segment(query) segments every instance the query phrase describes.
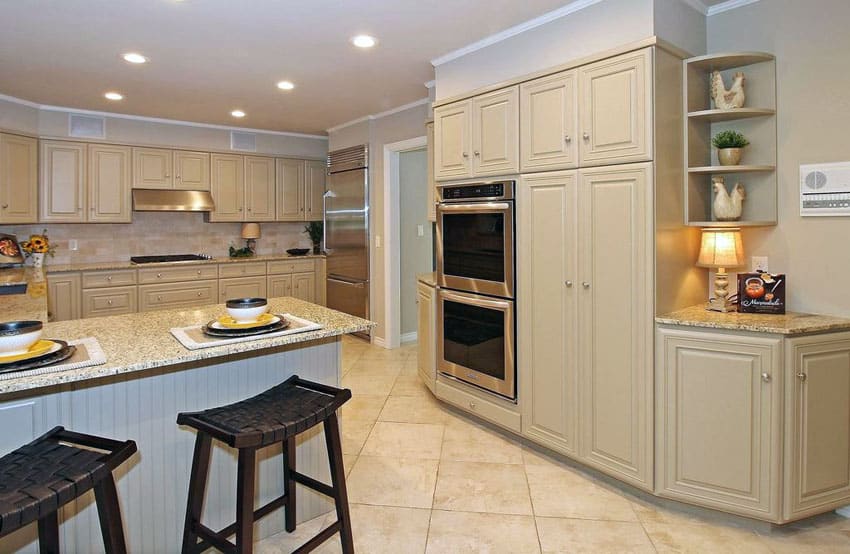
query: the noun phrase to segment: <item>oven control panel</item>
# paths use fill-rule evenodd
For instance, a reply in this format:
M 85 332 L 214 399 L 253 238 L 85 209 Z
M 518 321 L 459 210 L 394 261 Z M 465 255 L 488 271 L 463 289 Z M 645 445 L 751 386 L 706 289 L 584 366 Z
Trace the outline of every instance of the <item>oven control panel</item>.
M 501 200 L 512 199 L 514 196 L 514 181 L 499 181 L 497 182 L 474 183 L 443 185 L 439 185 L 440 195 L 440 200 L 444 202 L 448 202 L 470 200 Z

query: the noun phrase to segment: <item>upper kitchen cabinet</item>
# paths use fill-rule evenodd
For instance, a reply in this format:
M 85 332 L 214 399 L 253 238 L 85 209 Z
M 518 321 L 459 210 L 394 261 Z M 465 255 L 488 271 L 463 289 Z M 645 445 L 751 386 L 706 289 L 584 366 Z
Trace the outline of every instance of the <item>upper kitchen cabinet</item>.
M 39 205 L 39 222 L 81 223 L 86 221 L 86 145 L 81 143 L 58 141 L 42 141 L 40 146 Z
M 87 145 L 88 154 L 87 173 L 87 192 L 89 208 L 86 221 L 101 223 L 131 223 L 131 148 L 122 146 L 100 145 Z
M 243 156 L 228 154 L 211 154 L 211 192 L 215 205 L 215 209 L 209 213 L 209 221 L 213 222 L 238 221 L 244 221 L 245 174 Z
M 245 182 L 245 195 L 243 221 L 273 221 L 275 217 L 275 159 L 271 158 L 254 156 L 244 156 Z
M 575 69 L 523 83 L 520 87 L 520 169 L 525 172 L 575 168 L 578 164 L 578 140 L 576 136 L 577 114 L 577 73 Z
M 581 166 L 605 165 L 652 160 L 652 49 L 644 49 L 583 66 L 579 70 L 579 87 L 580 143 L 579 154 Z
M 327 166 L 326 162 L 319 160 L 307 160 L 305 163 L 305 192 L 304 196 L 305 204 L 305 219 L 308 221 L 322 221 L 324 216 L 323 199 L 325 191 L 327 171 Z
M 0 134 L 0 224 L 35 223 L 38 219 L 38 141 L 33 138 L 7 134 Z
M 277 166 L 276 178 L 277 182 L 276 191 L 277 221 L 304 221 L 305 166 L 304 160 L 280 158 L 276 160 Z
M 470 157 L 471 153 L 471 101 L 465 101 L 434 108 L 434 124 L 435 142 L 434 163 L 435 179 L 440 180 L 463 178 L 471 176 L 472 169 Z
M 175 178 L 173 188 L 184 190 L 210 190 L 210 154 L 206 152 L 198 152 L 177 150 L 173 152 L 173 163 L 175 174 Z
M 133 151 L 133 188 L 154 189 L 210 190 L 210 154 L 205 152 L 199 152 L 165 149 L 135 147 Z

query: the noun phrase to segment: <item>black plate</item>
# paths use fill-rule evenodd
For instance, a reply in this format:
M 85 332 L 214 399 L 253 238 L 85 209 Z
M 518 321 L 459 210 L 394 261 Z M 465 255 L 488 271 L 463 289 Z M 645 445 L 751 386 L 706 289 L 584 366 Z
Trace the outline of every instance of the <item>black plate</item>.
M 283 330 L 290 326 L 290 322 L 278 314 L 281 319 L 277 322 L 272 324 L 246 329 L 226 329 L 228 330 L 210 328 L 209 324 L 202 327 L 202 332 L 206 335 L 221 338 L 232 338 L 253 336 L 271 333 Z
M 65 360 L 71 357 L 76 351 L 76 347 L 68 344 L 64 341 L 53 339 L 46 339 L 62 345 L 58 351 L 33 358 L 4 364 L 0 364 L 0 373 L 5 373 L 39 368 L 54 364 Z
M 207 328 L 211 331 L 217 333 L 230 335 L 235 334 L 239 334 L 247 332 L 252 332 L 267 331 L 274 327 L 279 327 L 282 322 L 288 323 L 282 315 L 278 314 L 271 314 L 274 316 L 279 318 L 279 321 L 253 327 L 245 328 L 218 328 L 212 327 L 212 324 L 217 323 L 219 320 L 213 320 L 204 326 L 205 330 Z
M 297 249 L 290 249 L 286 250 L 287 253 L 293 256 L 300 256 L 305 255 L 311 250 L 308 248 L 299 248 Z

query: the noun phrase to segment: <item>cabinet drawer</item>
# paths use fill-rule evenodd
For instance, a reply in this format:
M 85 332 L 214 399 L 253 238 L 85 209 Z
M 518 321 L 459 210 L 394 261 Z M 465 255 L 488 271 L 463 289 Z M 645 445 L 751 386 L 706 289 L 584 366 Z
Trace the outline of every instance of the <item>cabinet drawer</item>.
M 310 259 L 305 260 L 280 260 L 268 262 L 268 275 L 302 272 L 311 272 L 315 270 L 314 260 Z
M 265 262 L 255 262 L 251 263 L 237 263 L 223 264 L 219 266 L 219 277 L 222 278 L 245 277 L 254 276 L 264 276 L 266 273 L 266 266 Z
M 435 386 L 435 394 L 439 399 L 456 406 L 465 411 L 476 415 L 484 419 L 517 433 L 521 433 L 521 416 L 516 405 L 510 404 L 510 408 L 499 404 L 497 398 L 491 401 L 471 392 L 467 392 L 462 384 L 447 383 L 443 381 L 444 377 L 438 376 Z
M 105 288 L 83 290 L 82 295 L 82 314 L 84 318 L 92 317 L 133 313 L 137 312 L 137 287 L 133 286 Z
M 143 285 L 139 287 L 139 307 L 141 312 L 163 308 L 173 308 L 212 304 L 217 303 L 218 291 L 218 282 L 214 280 L 203 280 L 181 283 Z
M 175 282 L 218 278 L 218 266 L 213 264 L 206 264 L 204 265 L 190 265 L 175 267 L 147 268 L 139 270 L 139 284 L 145 284 Z
M 257 277 L 251 277 L 224 279 L 219 281 L 219 302 L 224 302 L 229 299 L 257 297 L 267 297 L 267 284 L 265 275 Z
M 136 270 L 117 270 L 115 271 L 108 271 L 86 272 L 82 273 L 82 288 L 86 289 L 135 285 L 137 281 Z

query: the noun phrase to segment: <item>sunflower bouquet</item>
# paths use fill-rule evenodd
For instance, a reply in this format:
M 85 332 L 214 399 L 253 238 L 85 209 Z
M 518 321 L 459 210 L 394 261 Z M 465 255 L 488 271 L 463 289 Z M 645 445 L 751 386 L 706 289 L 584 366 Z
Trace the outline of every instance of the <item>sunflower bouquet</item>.
M 34 234 L 30 236 L 29 240 L 20 243 L 21 248 L 28 257 L 33 254 L 48 254 L 54 257 L 56 248 L 50 244 L 46 229 L 44 229 L 41 234 Z

